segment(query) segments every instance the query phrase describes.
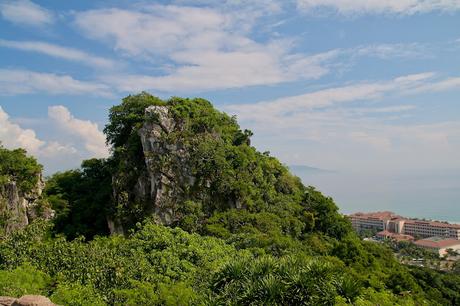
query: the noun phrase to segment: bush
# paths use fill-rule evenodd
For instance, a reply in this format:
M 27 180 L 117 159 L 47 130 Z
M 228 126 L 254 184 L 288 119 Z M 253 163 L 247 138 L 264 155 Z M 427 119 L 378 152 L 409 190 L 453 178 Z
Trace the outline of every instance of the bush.
M 24 264 L 12 270 L 0 270 L 0 296 L 5 296 L 20 297 L 27 294 L 43 295 L 47 295 L 50 289 L 51 283 L 51 277 L 45 273 L 28 264 Z

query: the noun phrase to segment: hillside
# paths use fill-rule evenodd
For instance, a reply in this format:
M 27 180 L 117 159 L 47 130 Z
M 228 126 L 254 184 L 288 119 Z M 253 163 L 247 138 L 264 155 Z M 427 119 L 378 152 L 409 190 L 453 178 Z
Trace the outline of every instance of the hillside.
M 0 240 L 0 295 L 18 296 L 28 293 L 47 295 L 55 303 L 69 305 L 396 305 L 460 305 L 460 275 L 439 273 L 428 269 L 409 268 L 398 263 L 390 250 L 382 245 L 361 241 L 352 230 L 349 221 L 339 213 L 334 201 L 314 188 L 306 186 L 274 157 L 256 150 L 250 143 L 251 132 L 240 128 L 235 118 L 218 111 L 207 100 L 175 98 L 164 101 L 146 93 L 125 97 L 121 104 L 111 108 L 105 132 L 113 154 L 106 160 L 86 160 L 80 169 L 54 174 L 47 182 L 43 197 L 57 213 L 53 221 L 38 220 Z

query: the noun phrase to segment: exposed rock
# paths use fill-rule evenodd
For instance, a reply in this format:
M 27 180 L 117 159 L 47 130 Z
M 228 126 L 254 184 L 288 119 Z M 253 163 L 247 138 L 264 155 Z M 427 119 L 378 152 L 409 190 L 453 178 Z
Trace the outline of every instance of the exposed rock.
M 29 192 L 25 193 L 21 191 L 15 181 L 8 182 L 0 186 L 0 217 L 3 221 L 3 228 L 6 234 L 25 227 L 34 219 L 41 217 L 47 219 L 54 217 L 54 213 L 50 208 L 39 201 L 44 187 L 44 183 L 41 175 L 40 175 L 36 186 Z
M 56 304 L 52 303 L 51 300 L 46 297 L 38 295 L 25 295 L 13 302 L 12 306 L 56 306 Z
M 12 297 L 1 296 L 0 299 L 0 306 L 56 306 L 56 304 L 52 303 L 51 300 L 46 297 L 38 295 L 25 295 L 20 298 L 17 299 Z
M 214 139 L 219 142 L 221 135 L 213 130 L 196 131 L 191 129 L 186 120 L 174 116 L 168 106 L 150 106 L 145 111 L 145 120 L 142 126 L 137 131 L 142 146 L 143 156 L 142 165 L 137 165 L 135 170 L 133 165 L 125 165 L 124 170 L 114 174 L 112 180 L 115 205 L 120 213 L 108 218 L 108 224 L 112 234 L 126 233 L 126 224 L 132 225 L 146 217 L 153 217 L 157 223 L 165 225 L 172 225 L 179 221 L 187 213 L 183 211 L 183 203 L 189 199 L 198 203 L 213 203 L 221 202 L 219 207 L 242 208 L 240 201 L 234 195 L 229 195 L 224 198 L 212 194 L 210 190 L 212 183 L 209 178 L 195 176 L 197 161 L 201 158 L 195 149 L 205 139 Z M 125 208 L 132 209 L 127 214 Z
M 145 162 L 145 170 L 139 172 L 134 190 L 125 190 L 120 178 L 123 174 L 113 177 L 114 197 L 119 207 L 123 207 L 128 202 L 144 203 L 143 208 L 145 214 L 153 215 L 159 223 L 170 225 L 177 219 L 176 210 L 177 203 L 186 198 L 187 191 L 196 181 L 188 164 L 189 154 L 180 140 L 169 141 L 165 140 L 172 132 L 180 132 L 183 128 L 182 123 L 175 120 L 170 114 L 167 106 L 151 106 L 146 109 L 146 117 L 148 118 L 138 132 L 142 144 Z M 123 221 L 109 218 L 108 222 L 111 233 L 118 233 L 123 232 Z
M 146 109 L 146 113 L 147 117 L 154 117 L 156 120 L 147 121 L 139 131 L 143 148 L 148 173 L 147 177 L 140 177 L 137 185 L 139 194 L 144 197 L 150 198 L 154 207 L 154 212 L 160 219 L 163 224 L 171 224 L 175 217 L 175 210 L 177 202 L 183 199 L 185 195 L 185 189 L 193 184 L 195 179 L 192 174 L 187 162 L 189 156 L 180 140 L 173 143 L 165 141 L 163 136 L 168 134 L 176 130 L 182 130 L 180 122 L 176 122 L 170 117 L 167 106 L 153 106 Z
M 16 298 L 4 296 L 0 296 L 0 306 L 11 306 L 16 300 Z

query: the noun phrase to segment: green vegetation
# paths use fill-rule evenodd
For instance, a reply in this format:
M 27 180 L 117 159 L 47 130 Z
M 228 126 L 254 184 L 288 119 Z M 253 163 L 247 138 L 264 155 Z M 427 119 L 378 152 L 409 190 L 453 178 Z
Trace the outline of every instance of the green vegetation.
M 54 230 L 59 233 L 64 233 L 70 240 L 82 235 L 89 239 L 93 238 L 96 235 L 105 235 L 109 234 L 106 217 L 110 208 L 112 188 L 111 187 L 111 176 L 107 162 L 103 160 L 91 159 L 83 162 L 80 170 L 71 170 L 53 175 L 47 182 L 44 192 L 52 208 L 56 211 L 55 224 Z
M 0 241 L 0 295 L 20 295 L 24 293 L 39 293 L 50 297 L 55 303 L 69 305 L 460 305 L 460 275 L 400 265 L 388 246 L 361 240 L 353 231 L 347 219 L 340 215 L 334 202 L 312 187 L 306 187 L 275 158 L 250 146 L 251 131 L 241 131 L 235 119 L 214 109 L 207 100 L 172 98 L 166 102 L 144 93 L 125 98 L 121 104 L 112 108 L 105 131 L 113 153 L 108 160 L 90 160 L 83 163 L 81 169 L 57 173 L 48 179 L 45 194 L 57 214 L 53 222 L 38 221 Z M 169 150 L 154 159 L 156 171 L 166 167 L 174 173 L 188 172 L 195 178 L 189 185 L 171 177 L 178 187 L 170 202 L 175 217 L 168 226 L 161 225 L 149 206 L 151 199 L 141 198 L 134 193 L 138 178 L 148 172 L 139 132 L 145 122 L 158 122 L 159 118 L 145 116 L 144 109 L 153 105 L 166 106 L 176 123 L 170 131 L 161 133 L 159 139 L 166 149 L 175 143 L 188 153 L 185 159 L 177 159 Z M 126 236 L 108 235 L 107 218 L 121 218 L 127 231 Z M 113 197 L 113 188 L 121 196 Z
M 22 149 L 9 150 L 4 148 L 0 144 L 0 187 L 9 182 L 15 182 L 22 193 L 28 193 L 36 186 L 43 167 L 37 162 L 35 158 L 26 155 L 26 151 Z

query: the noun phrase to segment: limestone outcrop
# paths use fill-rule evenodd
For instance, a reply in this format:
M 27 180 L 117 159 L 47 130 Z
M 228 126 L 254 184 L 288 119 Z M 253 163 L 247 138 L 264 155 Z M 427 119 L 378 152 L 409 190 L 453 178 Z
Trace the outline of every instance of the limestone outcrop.
M 48 219 L 52 218 L 54 213 L 45 203 L 41 201 L 41 195 L 44 187 L 44 183 L 41 174 L 40 174 L 35 187 L 28 192 L 23 192 L 19 187 L 16 181 L 11 180 L 5 183 L 0 185 L 0 214 L 1 226 L 6 234 L 25 227 L 33 220 L 39 217 Z
M 170 114 L 167 106 L 152 106 L 146 109 L 146 117 L 153 120 L 146 120 L 138 132 L 142 145 L 144 155 L 145 169 L 139 172 L 133 190 L 124 190 L 123 186 L 119 184 L 121 174 L 113 177 L 114 195 L 115 200 L 119 206 L 128 201 L 142 203 L 143 213 L 154 216 L 160 224 L 170 225 L 177 219 L 176 204 L 185 198 L 190 187 L 194 184 L 195 180 L 188 165 L 189 154 L 180 140 L 168 140 L 168 136 L 182 130 L 181 122 L 175 121 Z M 112 233 L 123 233 L 123 220 L 108 218 L 108 224 Z
M 173 141 L 165 141 L 172 132 L 182 130 L 181 123 L 173 120 L 170 116 L 167 107 L 163 106 L 151 106 L 146 111 L 147 117 L 154 117 L 156 120 L 147 121 L 139 131 L 146 163 L 147 175 L 139 178 L 136 191 L 140 196 L 151 200 L 153 211 L 163 224 L 170 224 L 175 218 L 176 202 L 183 200 L 187 194 L 187 192 L 194 183 L 195 179 L 190 168 L 189 158 L 189 154 L 180 139 Z
M 242 208 L 243 204 L 235 188 L 220 180 L 222 172 L 233 167 L 230 163 L 238 145 L 242 144 L 249 145 L 249 138 L 230 117 L 215 111 L 205 100 L 190 102 L 189 109 L 178 107 L 179 104 L 155 105 L 147 107 L 142 120 L 131 127 L 137 137 L 132 137 L 122 146 L 116 147 L 117 168 L 112 177 L 114 207 L 112 215 L 107 218 L 111 233 L 122 234 L 147 217 L 153 218 L 157 223 L 165 225 L 176 225 L 181 223 L 184 217 L 192 212 L 203 215 L 219 209 Z

